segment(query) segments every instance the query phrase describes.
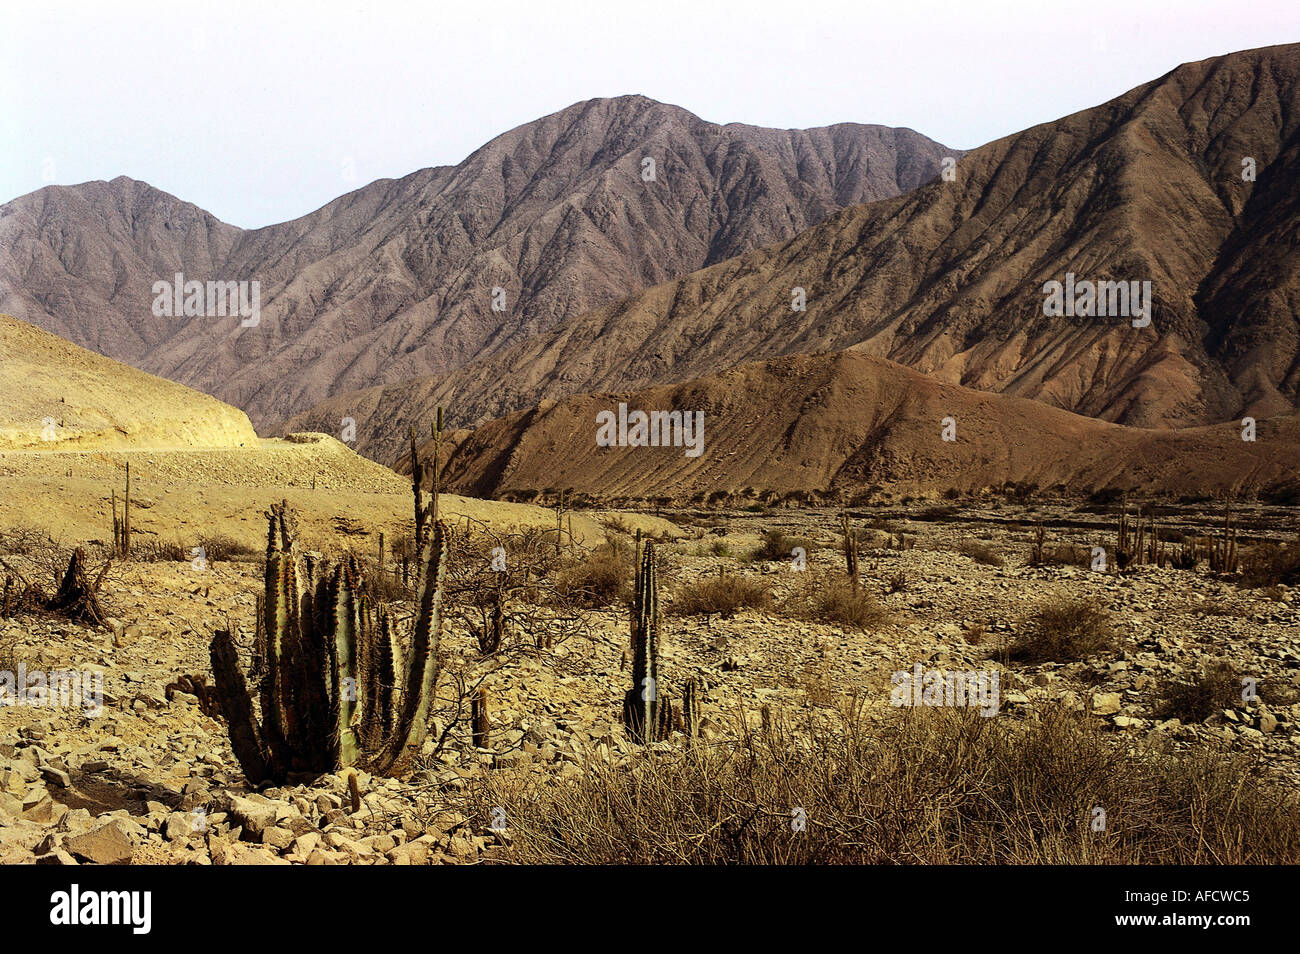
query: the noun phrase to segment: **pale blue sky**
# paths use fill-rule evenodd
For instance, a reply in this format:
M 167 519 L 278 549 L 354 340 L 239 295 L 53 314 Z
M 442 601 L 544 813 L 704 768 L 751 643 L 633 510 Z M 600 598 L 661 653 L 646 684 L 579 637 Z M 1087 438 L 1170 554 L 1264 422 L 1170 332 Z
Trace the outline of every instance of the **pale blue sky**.
M 426 166 L 458 163 L 490 137 L 588 97 L 639 93 L 686 108 L 709 121 L 806 128 L 848 121 L 908 126 L 954 147 L 966 148 L 1107 100 L 1184 62 L 1245 48 L 1300 41 L 1300 4 L 1293 0 L 969 0 L 873 0 L 722 3 L 700 0 L 477 2 L 456 3 L 248 2 L 174 5 L 133 0 L 78 2 L 5 0 L 0 80 L 0 202 L 44 186 L 126 175 L 152 183 L 239 226 L 256 227 L 295 217 L 376 178 L 400 176 Z

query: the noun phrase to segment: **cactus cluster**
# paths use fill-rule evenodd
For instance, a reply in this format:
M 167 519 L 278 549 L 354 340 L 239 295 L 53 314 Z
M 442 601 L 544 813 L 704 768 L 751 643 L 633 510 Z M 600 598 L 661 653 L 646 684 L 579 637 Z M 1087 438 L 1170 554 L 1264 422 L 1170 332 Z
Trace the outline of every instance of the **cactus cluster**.
M 294 518 L 284 503 L 270 509 L 264 592 L 255 653 L 255 693 L 250 690 L 230 631 L 217 631 L 210 646 L 215 689 L 227 721 L 232 748 L 248 781 L 280 783 L 294 776 L 314 776 L 355 765 L 377 774 L 395 774 L 423 743 L 438 676 L 438 647 L 447 552 L 446 527 L 436 521 L 424 542 L 413 626 L 409 637 L 403 639 L 391 614 L 374 608 L 365 594 L 359 564 L 354 556 L 333 566 L 298 554 Z
M 633 685 L 624 698 L 623 719 L 630 736 L 636 741 L 649 742 L 667 738 L 672 726 L 672 703 L 661 693 L 658 668 L 658 647 L 660 628 L 659 599 L 654 542 L 648 540 L 639 551 L 636 569 L 632 615 Z
M 1222 537 L 1211 538 L 1208 554 L 1209 564 L 1212 571 L 1216 573 L 1236 573 L 1238 569 L 1237 534 L 1230 511 L 1225 511 Z
M 1177 552 L 1168 546 L 1153 515 L 1144 526 L 1140 510 L 1136 522 L 1136 529 L 1130 529 L 1126 500 L 1121 505 L 1121 514 L 1117 533 L 1116 552 L 1117 567 L 1121 570 L 1143 562 L 1159 567 L 1172 566 L 1177 569 L 1194 570 L 1202 559 L 1207 560 L 1212 572 L 1232 574 L 1238 571 L 1237 533 L 1230 510 L 1225 512 L 1222 536 L 1216 536 L 1183 542 Z

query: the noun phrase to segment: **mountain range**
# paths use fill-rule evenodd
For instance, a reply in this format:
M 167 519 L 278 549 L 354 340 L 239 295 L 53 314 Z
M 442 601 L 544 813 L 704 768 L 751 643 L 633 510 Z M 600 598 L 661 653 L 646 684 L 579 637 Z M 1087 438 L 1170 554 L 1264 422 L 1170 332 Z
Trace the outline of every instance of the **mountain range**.
M 300 219 L 252 231 L 241 230 L 174 196 L 129 178 L 45 188 L 0 206 L 0 309 L 115 359 L 199 389 L 240 407 L 263 429 L 342 391 L 447 372 L 628 294 L 794 235 L 847 206 L 898 195 L 936 176 L 943 158 L 962 155 L 910 130 L 849 123 L 813 130 L 779 130 L 705 122 L 685 110 L 638 96 L 586 101 L 503 134 L 455 166 L 424 169 L 397 180 L 376 181 Z M 154 282 L 172 283 L 177 273 L 187 281 L 258 281 L 261 306 L 255 328 L 228 317 L 159 317 L 152 312 Z
M 709 432 L 756 443 L 672 465 L 684 494 L 712 485 L 821 490 L 867 480 L 923 481 L 919 460 L 950 481 L 984 481 L 1004 466 L 1004 479 L 1080 484 L 1125 482 L 1079 442 L 1161 460 L 1150 480 L 1177 482 L 1179 453 L 1205 471 L 1187 480 L 1221 489 L 1280 480 L 1259 454 L 1280 454 L 1283 468 L 1300 464 L 1292 431 L 1300 393 L 1300 44 L 1243 51 L 1183 65 L 1113 100 L 962 153 L 909 130 L 851 124 L 801 131 L 714 124 L 639 95 L 583 102 L 497 137 L 460 164 L 373 183 L 295 221 L 247 232 L 143 183 L 125 179 L 43 189 L 0 207 L 0 309 L 108 356 L 208 392 L 244 410 L 264 432 L 355 430 L 355 449 L 386 464 L 400 460 L 411 429 L 426 436 L 440 405 L 458 428 L 448 477 L 469 492 L 503 493 L 582 483 L 577 461 L 607 493 L 632 493 L 650 478 L 625 472 L 606 448 L 568 446 L 591 437 L 590 416 L 617 394 L 661 402 L 700 399 L 722 416 Z M 161 318 L 151 312 L 152 284 L 184 278 L 260 282 L 261 319 L 251 328 L 230 317 Z M 970 457 L 930 447 L 936 403 L 897 404 L 894 387 L 962 403 L 1019 452 Z M 842 429 L 800 420 L 840 393 L 857 395 L 861 418 Z M 1275 438 L 1250 448 L 1234 437 L 1246 416 Z M 1100 290 L 1054 310 L 1051 288 Z M 567 455 L 549 480 L 535 447 Z M 1150 293 L 1150 310 L 1137 309 L 1119 290 Z M 719 394 L 730 387 L 746 402 L 733 406 Z M 869 466 L 865 447 L 887 455 Z M 814 453 L 807 434 L 830 443 Z
M 904 195 L 846 209 L 789 240 L 767 245 L 563 322 L 451 373 L 335 396 L 289 422 L 289 429 L 332 428 L 344 415 L 357 420 L 360 452 L 391 462 L 410 424 L 423 427 L 441 402 L 456 423 L 472 424 L 570 394 L 632 389 L 709 375 L 744 362 L 799 353 L 850 349 L 894 361 L 947 382 L 1042 402 L 1083 415 L 1141 427 L 1185 427 L 1241 418 L 1295 414 L 1300 390 L 1300 44 L 1242 52 L 1187 64 L 1106 104 L 997 140 L 960 158 L 951 181 L 941 177 Z M 1072 274 L 1082 281 L 1151 282 L 1151 324 L 1139 328 L 1127 317 L 1046 316 L 1044 287 Z M 794 289 L 804 289 L 807 310 L 792 311 Z

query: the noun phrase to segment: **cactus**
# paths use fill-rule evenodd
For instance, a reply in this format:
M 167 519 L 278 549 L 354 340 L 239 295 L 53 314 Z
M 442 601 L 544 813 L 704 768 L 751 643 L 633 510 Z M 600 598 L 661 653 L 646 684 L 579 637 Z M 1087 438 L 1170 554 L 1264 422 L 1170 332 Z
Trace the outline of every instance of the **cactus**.
M 121 558 L 130 557 L 130 461 L 126 465 L 126 484 L 123 511 L 119 518 L 115 489 L 112 492 L 113 546 L 114 555 Z
M 490 719 L 488 710 L 489 702 L 488 689 L 480 685 L 472 700 L 472 745 L 477 748 L 490 748 Z
M 671 703 L 661 695 L 658 673 L 659 605 L 654 542 L 648 540 L 639 555 L 640 560 L 636 571 L 632 617 L 633 685 L 624 698 L 623 719 L 632 739 L 643 742 L 651 742 L 667 737 L 672 723 Z
M 1149 523 L 1150 539 L 1147 546 L 1146 557 L 1146 562 L 1161 568 L 1165 567 L 1170 558 L 1166 545 L 1166 541 L 1160 537 L 1159 529 L 1153 513 Z
M 1172 564 L 1175 568 L 1185 570 L 1195 570 L 1201 558 L 1200 549 L 1194 541 L 1189 542 L 1185 541 L 1181 546 L 1180 550 L 1172 555 Z
M 1031 545 L 1031 552 L 1030 563 L 1033 565 L 1040 565 L 1044 563 L 1046 552 L 1046 530 L 1043 523 L 1040 519 L 1035 525 L 1033 541 Z
M 1126 495 L 1122 499 L 1121 508 L 1121 516 L 1117 534 L 1117 540 L 1115 553 L 1117 570 L 1124 570 L 1134 563 L 1140 560 L 1143 547 L 1144 531 L 1139 510 L 1136 535 L 1130 531 L 1128 521 L 1127 500 Z
M 1215 537 L 1210 540 L 1209 563 L 1211 571 L 1217 573 L 1236 573 L 1238 568 L 1237 532 L 1232 519 L 1231 511 L 1226 509 L 1224 519 L 1223 534 L 1222 538 Z
M 444 425 L 443 407 L 438 405 L 436 411 L 436 422 L 433 429 L 432 492 L 431 512 L 433 521 L 439 519 L 440 468 L 441 460 L 440 450 L 441 436 Z
M 555 509 L 557 525 L 555 541 L 555 547 L 557 558 L 561 553 L 562 541 L 564 529 L 563 521 L 565 512 L 565 504 L 564 489 L 558 490 L 558 501 Z
M 429 509 L 422 504 L 422 493 L 421 488 L 423 471 L 418 452 L 414 427 L 410 427 L 410 461 L 412 480 L 412 489 L 414 501 L 414 533 L 415 549 L 417 554 L 423 553 L 424 533 L 425 524 L 429 515 Z
M 495 655 L 504 643 L 506 623 L 505 602 L 505 585 L 504 574 L 498 574 L 498 580 L 492 596 L 492 606 L 483 616 L 483 625 L 481 629 L 477 627 L 472 628 L 481 652 L 485 655 Z M 539 643 L 538 648 L 542 648 L 539 634 Z
M 404 652 L 390 614 L 382 614 L 378 631 L 372 624 L 373 610 L 364 594 L 360 566 L 354 556 L 330 568 L 297 554 L 293 516 L 284 503 L 269 510 L 260 678 L 255 679 L 260 721 L 229 630 L 216 632 L 210 650 L 215 685 L 227 722 L 232 748 L 249 782 L 282 782 L 293 776 L 312 776 L 355 765 L 381 775 L 402 769 L 409 755 L 423 743 L 438 673 L 437 646 L 441 628 L 440 608 L 447 557 L 446 529 L 435 522 L 423 553 L 413 632 Z
M 683 688 L 682 707 L 682 715 L 683 729 L 688 746 L 699 736 L 698 680 L 691 678 L 685 684 Z
M 859 585 L 858 542 L 856 531 L 851 528 L 848 514 L 845 510 L 841 515 L 841 523 L 843 535 L 843 549 L 846 560 L 846 570 L 853 589 L 856 593 Z

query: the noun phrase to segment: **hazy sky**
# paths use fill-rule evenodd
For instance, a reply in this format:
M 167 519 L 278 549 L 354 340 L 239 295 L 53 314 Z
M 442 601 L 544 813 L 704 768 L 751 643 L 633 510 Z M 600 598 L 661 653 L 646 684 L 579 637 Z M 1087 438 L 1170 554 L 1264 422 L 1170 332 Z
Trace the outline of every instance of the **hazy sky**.
M 706 0 L 472 2 L 360 3 L 225 0 L 214 4 L 5 0 L 0 16 L 0 203 L 44 186 L 129 175 L 177 195 L 240 227 L 256 227 L 299 216 L 368 181 L 460 161 L 489 139 L 517 125 L 591 97 L 636 93 L 681 106 L 709 121 L 807 128 L 849 121 L 908 126 L 951 146 L 967 148 L 1104 101 L 1188 61 L 1246 48 L 1300 41 L 1300 4 L 1294 0 L 971 0 L 875 0 L 718 3 Z

